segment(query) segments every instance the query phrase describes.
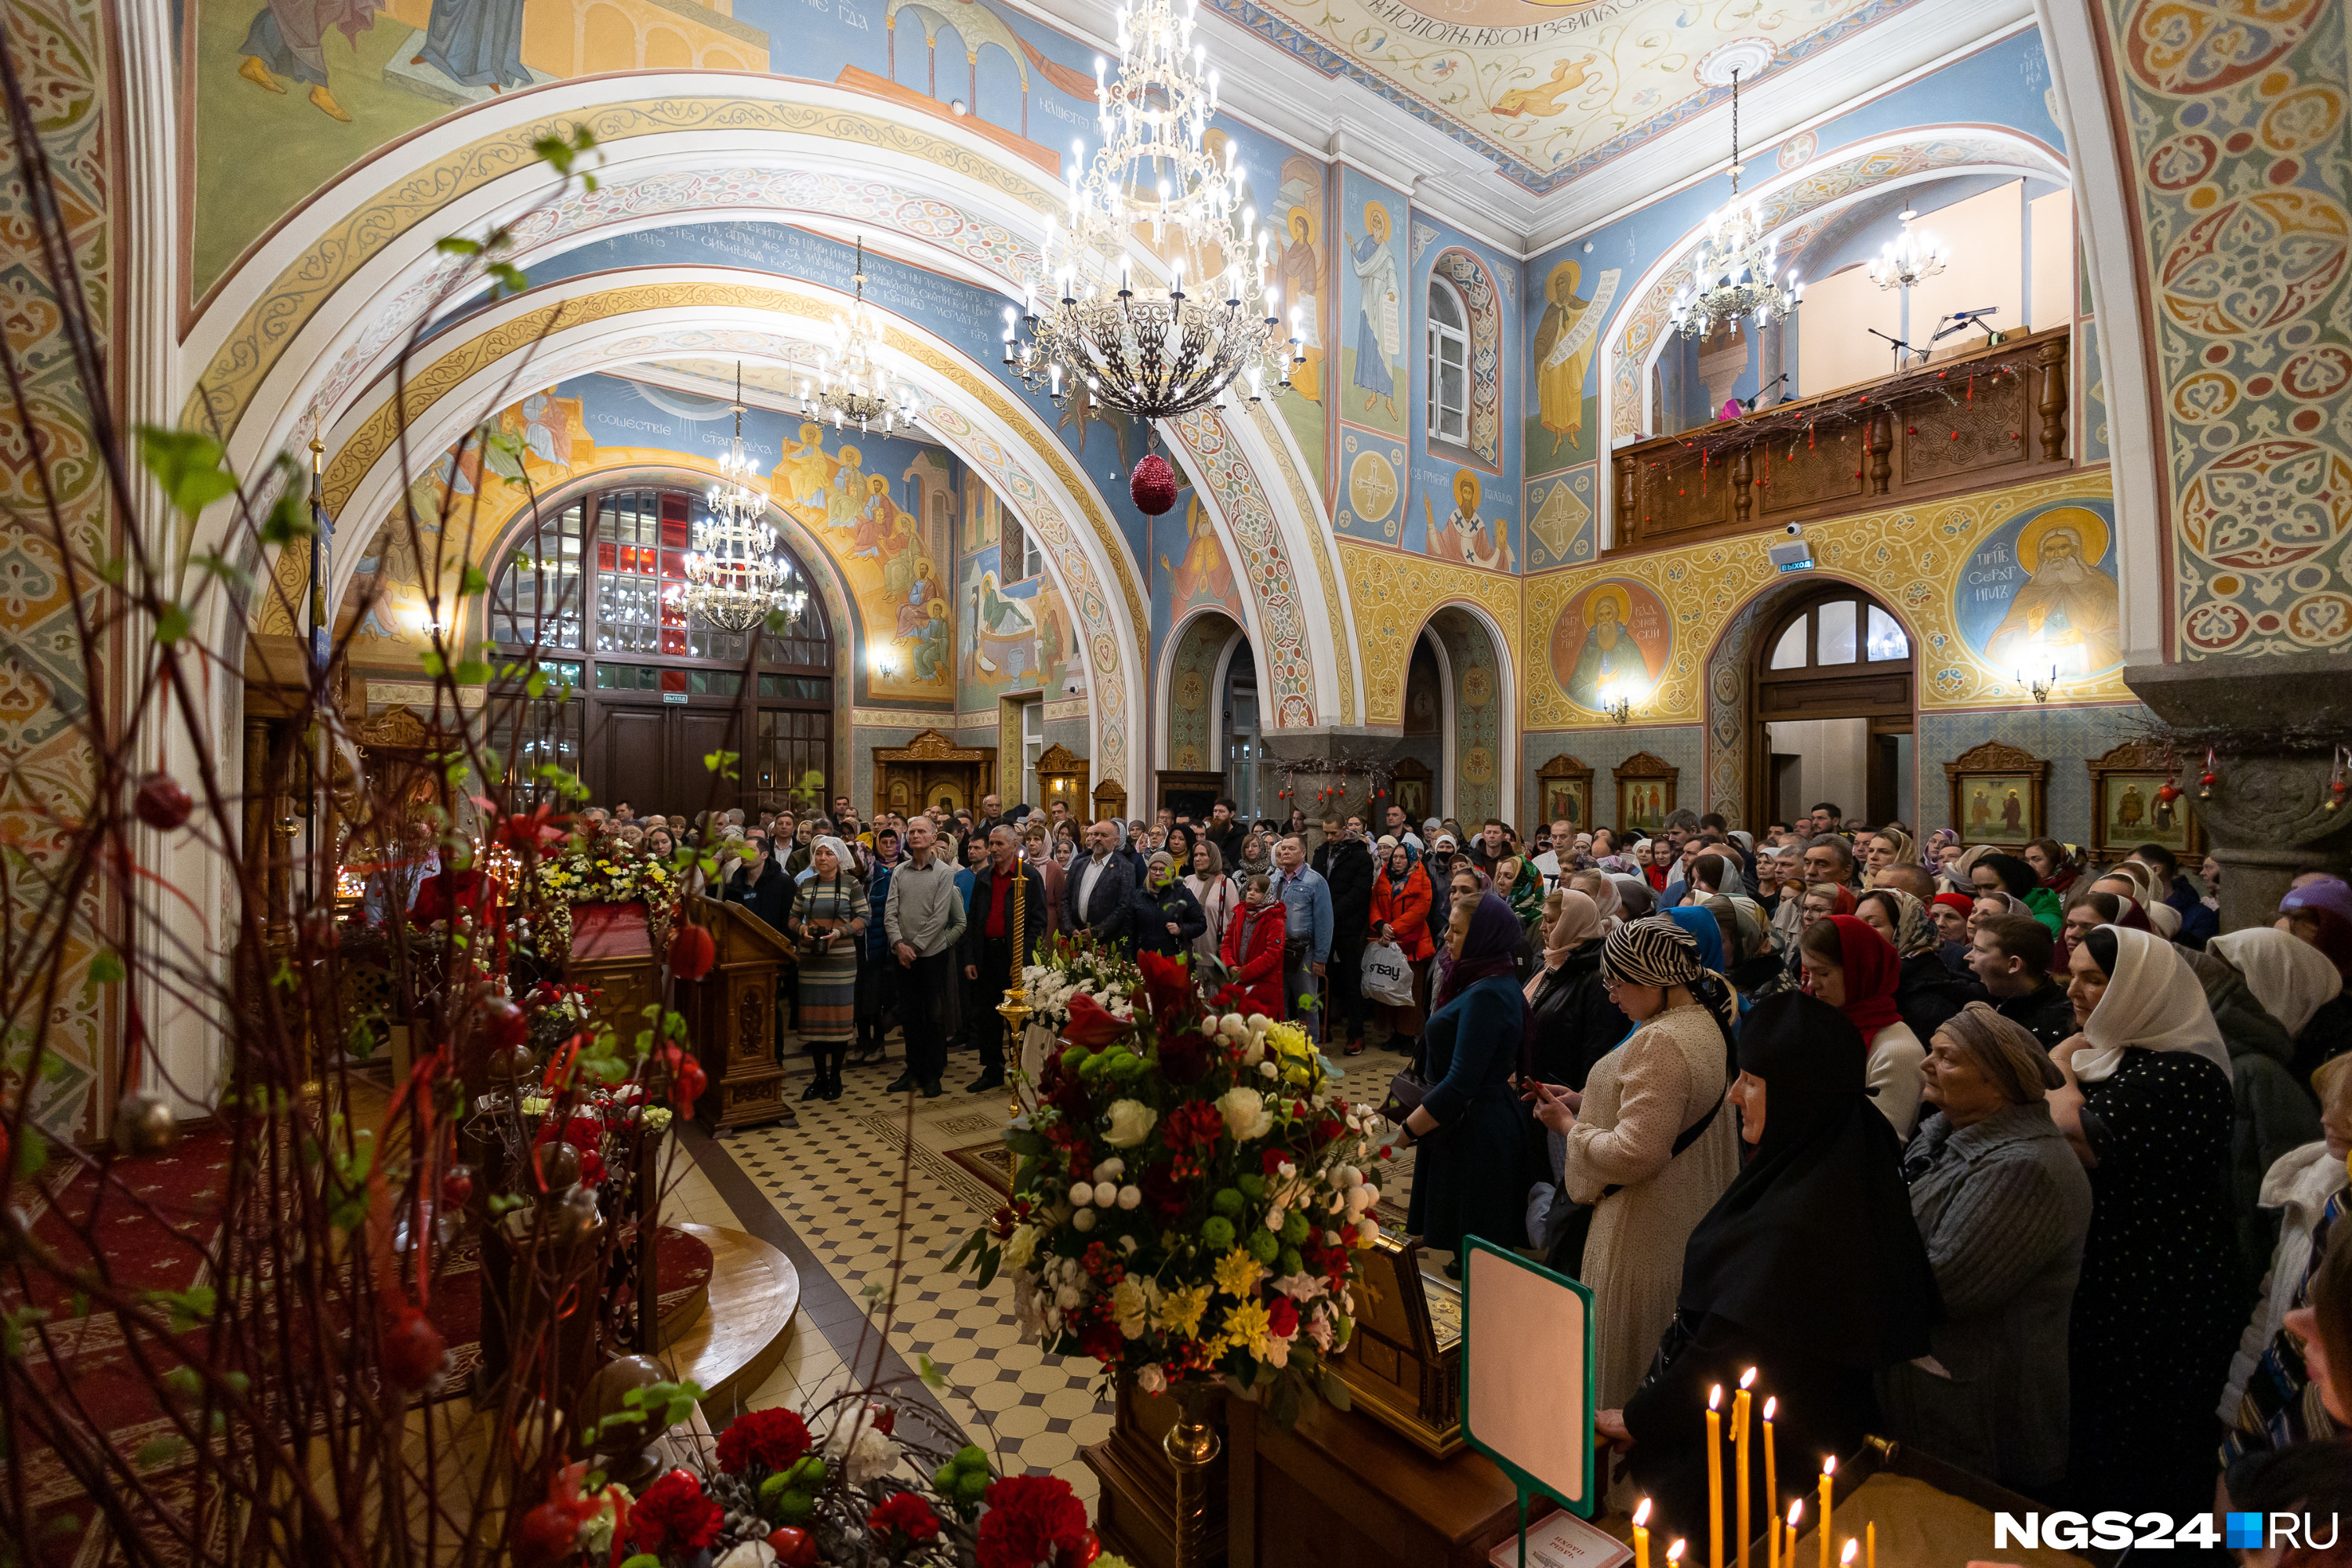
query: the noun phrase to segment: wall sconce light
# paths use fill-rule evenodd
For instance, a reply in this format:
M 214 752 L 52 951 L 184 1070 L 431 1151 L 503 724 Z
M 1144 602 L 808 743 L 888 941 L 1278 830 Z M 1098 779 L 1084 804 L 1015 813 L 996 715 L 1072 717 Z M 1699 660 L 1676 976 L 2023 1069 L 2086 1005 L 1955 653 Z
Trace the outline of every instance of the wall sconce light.
M 1628 683 L 1613 680 L 1602 683 L 1599 689 L 1599 694 L 1602 700 L 1602 710 L 1616 724 L 1622 726 L 1630 724 L 1635 696 Z
M 2045 704 L 2060 689 L 2057 667 L 2053 662 L 2047 680 L 2038 677 L 2029 678 L 2021 671 L 2015 677 L 2017 684 L 2029 691 L 2037 703 Z
M 872 668 L 886 679 L 895 678 L 898 671 L 898 652 L 894 645 L 885 644 L 875 647 L 869 657 Z

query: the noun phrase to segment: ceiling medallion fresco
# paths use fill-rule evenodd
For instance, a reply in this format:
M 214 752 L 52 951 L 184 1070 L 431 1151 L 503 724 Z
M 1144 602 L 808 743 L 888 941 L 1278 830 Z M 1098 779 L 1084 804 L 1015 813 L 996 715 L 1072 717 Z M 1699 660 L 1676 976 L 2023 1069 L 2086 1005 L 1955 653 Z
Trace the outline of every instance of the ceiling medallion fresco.
M 1703 84 L 1696 68 L 1706 55 L 1737 39 L 1767 46 L 1774 71 L 1809 57 L 1917 0 L 1761 0 L 1705 6 L 1694 0 L 1208 0 L 1220 13 L 1328 75 L 1351 78 L 1479 153 L 1505 175 L 1539 195 L 1612 159 L 1643 140 L 1728 99 L 1728 88 Z

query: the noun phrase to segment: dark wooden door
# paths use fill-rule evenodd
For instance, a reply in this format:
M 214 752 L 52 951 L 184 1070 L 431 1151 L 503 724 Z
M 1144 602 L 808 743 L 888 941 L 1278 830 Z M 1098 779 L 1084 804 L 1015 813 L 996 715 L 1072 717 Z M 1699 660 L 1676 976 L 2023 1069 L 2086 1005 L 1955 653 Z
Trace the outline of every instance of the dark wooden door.
M 742 763 L 737 762 L 734 779 L 712 773 L 706 765 L 710 754 L 720 751 L 741 752 L 736 712 L 732 708 L 698 708 L 678 704 L 642 705 L 599 702 L 593 704 L 588 750 L 593 770 L 588 781 L 594 800 L 603 805 L 629 801 L 641 816 L 653 813 L 694 815 L 705 809 L 726 809 L 737 804 Z

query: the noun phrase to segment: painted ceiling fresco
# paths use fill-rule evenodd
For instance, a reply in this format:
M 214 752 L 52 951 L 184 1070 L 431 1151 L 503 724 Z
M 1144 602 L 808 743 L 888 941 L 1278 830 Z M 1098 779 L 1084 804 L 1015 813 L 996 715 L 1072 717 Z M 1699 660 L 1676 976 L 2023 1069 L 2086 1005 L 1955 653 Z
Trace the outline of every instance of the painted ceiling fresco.
M 1696 71 L 1707 56 L 1727 45 L 1768 45 L 1773 61 L 1766 76 L 1836 44 L 1918 0 L 1209 0 L 1214 9 L 1328 75 L 1349 77 L 1486 157 L 1504 174 L 1540 195 L 1728 97 L 1728 88 L 1704 85 Z

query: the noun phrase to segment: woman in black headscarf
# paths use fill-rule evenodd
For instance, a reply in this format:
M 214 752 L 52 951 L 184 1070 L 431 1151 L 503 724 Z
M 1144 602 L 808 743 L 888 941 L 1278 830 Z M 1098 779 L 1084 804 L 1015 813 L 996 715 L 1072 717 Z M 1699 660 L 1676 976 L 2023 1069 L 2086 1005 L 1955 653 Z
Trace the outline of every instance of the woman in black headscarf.
M 1598 1430 L 1629 1450 L 1634 1489 L 1654 1498 L 1669 1534 L 1698 1539 L 1706 1528 L 1706 1404 L 1711 1385 L 1723 1386 L 1726 1408 L 1744 1370 L 1759 1368 L 1755 1396 L 1779 1399 L 1778 1450 L 1791 1495 L 1807 1485 L 1822 1456 L 1853 1454 L 1875 1419 L 1874 1372 L 1928 1352 L 1928 1328 L 1941 1317 L 1940 1298 L 1901 1174 L 1895 1133 L 1864 1092 L 1865 1048 L 1857 1029 L 1835 1008 L 1801 993 L 1762 1001 L 1746 1016 L 1738 1043 L 1740 1075 L 1730 1094 L 1740 1116 L 1746 1166 L 1690 1236 L 1676 1311 L 1645 1383 L 1622 1411 L 1601 1411 Z M 1780 1515 L 1788 1499 L 1762 1497 L 1762 1467 L 1751 1466 L 1752 1520 Z
M 2040 877 L 2025 860 L 2006 854 L 1991 853 L 1978 858 L 1969 874 L 1978 894 L 2004 891 L 2024 903 L 2028 911 L 2047 927 L 2054 937 L 2062 933 L 2063 905 L 2059 896 L 2042 885 Z

